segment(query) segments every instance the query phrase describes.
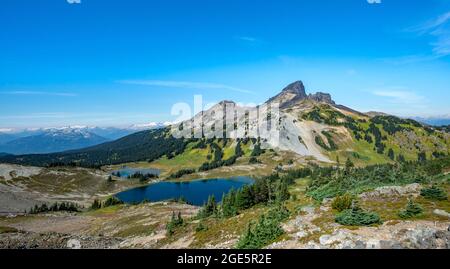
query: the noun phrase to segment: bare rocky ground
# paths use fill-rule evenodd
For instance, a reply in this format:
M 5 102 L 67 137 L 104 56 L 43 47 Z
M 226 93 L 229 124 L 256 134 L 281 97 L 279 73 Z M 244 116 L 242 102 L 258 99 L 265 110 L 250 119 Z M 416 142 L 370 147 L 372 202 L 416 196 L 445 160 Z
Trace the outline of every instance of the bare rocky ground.
M 121 248 L 187 248 L 192 237 L 187 236 L 185 240 L 181 239 L 167 244 L 162 241 L 167 238 L 165 226 L 174 212 L 181 212 L 184 218 L 189 218 L 197 214 L 199 208 L 187 205 L 171 203 L 154 203 L 134 206 L 121 205 L 94 211 L 77 214 L 62 213 L 7 217 L 0 218 L 0 249 L 5 248 L 48 248 L 52 249 L 67 248 L 86 248 L 90 249 Z M 11 231 L 1 233 L 1 227 L 8 227 Z
M 9 214 L 0 218 L 0 248 L 26 249 L 35 248 L 87 248 L 91 249 L 144 248 L 233 248 L 249 221 L 256 220 L 266 208 L 256 208 L 230 219 L 207 222 L 208 231 L 198 233 L 194 230 L 199 221 L 192 218 L 198 213 L 198 207 L 174 203 L 154 203 L 137 205 L 122 205 L 74 214 L 62 213 L 31 215 Z M 284 249 L 339 249 L 352 248 L 363 249 L 398 248 L 431 249 L 450 249 L 450 233 L 449 202 L 438 203 L 422 200 L 419 193 L 422 186 L 418 184 L 384 187 L 362 194 L 359 198 L 363 207 L 377 211 L 385 221 L 382 225 L 370 227 L 346 227 L 335 223 L 330 200 L 318 205 L 303 194 L 306 185 L 302 183 L 293 187 L 292 191 L 299 196 L 297 201 L 290 201 L 292 217 L 282 225 L 286 232 L 281 241 L 272 244 L 267 248 Z M 121 182 L 106 186 L 106 174 L 83 169 L 38 170 L 30 170 L 28 174 L 17 177 L 11 171 L 5 174 L 5 169 L 18 168 L 2 166 L 3 171 L 0 180 L 0 197 L 3 208 L 18 204 L 24 208 L 36 201 L 54 201 L 69 200 L 88 204 L 93 197 L 98 197 L 131 186 Z M 409 197 L 415 197 L 426 208 L 426 215 L 422 218 L 407 221 L 395 218 L 396 212 L 403 207 Z M 165 228 L 173 212 L 180 212 L 187 222 L 186 226 L 172 236 L 167 235 Z M 58 187 L 47 187 L 53 183 Z M 77 188 L 77 183 L 84 186 Z
M 30 167 L 6 164 L 0 164 L 0 215 L 20 214 L 37 204 L 57 202 L 74 202 L 80 205 L 85 206 L 90 205 L 93 199 L 110 195 L 132 187 L 139 184 L 133 181 L 116 179 L 114 182 L 106 182 L 109 175 L 105 172 L 97 170 L 78 168 L 44 168 Z
M 364 227 L 354 228 L 344 227 L 338 224 L 333 223 L 329 223 L 323 226 L 312 222 L 320 217 L 320 213 L 311 208 L 305 208 L 304 215 L 298 217 L 284 225 L 284 229 L 288 231 L 291 237 L 290 239 L 272 244 L 267 248 L 278 249 L 450 249 L 450 221 L 424 221 L 420 220 L 412 221 L 387 221 L 383 225 L 376 227 Z
M 298 216 L 285 223 L 283 227 L 289 238 L 271 245 L 267 248 L 284 249 L 398 249 L 450 249 L 450 215 L 444 210 L 435 209 L 430 212 L 426 219 L 406 220 L 393 219 L 385 221 L 382 225 L 371 227 L 345 227 L 334 222 L 334 217 L 331 207 L 331 201 L 325 200 L 319 207 L 306 206 L 301 208 Z M 408 198 L 419 197 L 421 184 L 411 184 L 404 186 L 379 187 L 373 191 L 364 193 L 358 197 L 365 207 L 369 207 L 373 202 L 376 207 L 378 202 L 388 204 L 392 208 L 394 203 L 405 203 Z M 385 219 L 391 213 L 387 212 Z

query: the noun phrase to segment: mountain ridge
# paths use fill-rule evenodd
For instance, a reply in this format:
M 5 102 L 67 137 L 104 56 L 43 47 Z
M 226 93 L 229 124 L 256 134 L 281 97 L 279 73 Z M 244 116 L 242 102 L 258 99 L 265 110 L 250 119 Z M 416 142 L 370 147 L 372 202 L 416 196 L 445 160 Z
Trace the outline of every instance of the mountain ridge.
M 55 130 L 47 131 L 41 134 L 19 138 L 0 145 L 0 152 L 6 152 L 12 154 L 41 154 L 64 151 L 73 149 L 82 148 L 103 143 L 108 141 L 108 139 L 82 129 L 64 129 L 62 130 Z
M 61 162 L 67 164 L 75 162 L 83 166 L 99 166 L 109 164 L 117 164 L 136 161 L 153 161 L 164 156 L 169 159 L 184 153 L 200 141 L 210 146 L 216 139 L 214 126 L 218 123 L 214 116 L 220 110 L 225 111 L 226 105 L 230 104 L 235 112 L 230 115 L 224 114 L 224 118 L 232 119 L 235 126 L 223 126 L 235 137 L 247 137 L 252 134 L 251 142 L 248 146 L 250 151 L 257 147 L 264 149 L 291 152 L 302 158 L 311 158 L 322 163 L 335 163 L 350 157 L 360 164 L 371 164 L 391 162 L 395 160 L 416 160 L 421 152 L 427 152 L 427 158 L 450 153 L 450 134 L 442 130 L 424 125 L 412 120 L 406 120 L 391 116 L 370 116 L 334 102 L 329 94 L 321 93 L 307 95 L 303 83 L 299 80 L 287 86 L 277 95 L 269 99 L 266 104 L 282 101 L 279 123 L 280 127 L 279 138 L 251 131 L 267 128 L 267 124 L 246 117 L 247 112 L 255 113 L 259 107 L 240 107 L 232 101 L 222 101 L 211 108 L 196 115 L 190 120 L 183 122 L 183 129 L 178 124 L 155 131 L 145 131 L 127 136 L 118 140 L 92 147 L 63 153 L 29 156 L 5 156 L 0 161 L 23 164 L 44 165 Z M 185 138 L 177 139 L 172 136 L 184 130 L 192 130 L 203 138 Z M 201 128 L 193 128 L 195 122 L 202 122 Z M 260 115 L 263 118 L 270 116 L 267 111 Z M 233 140 L 242 142 L 242 138 Z M 212 145 L 210 150 L 218 147 Z M 242 116 L 235 118 L 236 113 Z M 206 159 L 205 162 L 212 162 Z

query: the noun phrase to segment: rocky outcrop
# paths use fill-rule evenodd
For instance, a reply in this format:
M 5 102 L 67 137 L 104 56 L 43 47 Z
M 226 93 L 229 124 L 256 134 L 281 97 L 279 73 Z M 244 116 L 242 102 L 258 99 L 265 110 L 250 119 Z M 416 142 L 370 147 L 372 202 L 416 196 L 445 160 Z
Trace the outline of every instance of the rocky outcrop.
M 78 236 L 55 233 L 42 233 L 21 232 L 17 233 L 0 234 L 0 249 L 116 249 L 123 240 L 118 238 L 105 237 Z
M 447 212 L 443 210 L 437 209 L 436 208 L 433 212 L 433 214 L 437 215 L 438 216 L 450 219 L 450 213 Z M 449 227 L 450 229 L 450 226 Z
M 386 197 L 397 197 L 406 196 L 410 195 L 416 197 L 419 195 L 421 188 L 420 184 L 416 183 L 412 184 L 411 184 L 403 186 L 385 186 L 377 188 L 373 191 L 364 193 L 360 195 L 359 196 L 360 199 L 364 200 L 381 198 Z
M 281 109 L 287 108 L 299 102 L 308 98 L 307 94 L 306 93 L 304 85 L 302 81 L 297 81 L 293 83 L 284 88 L 281 93 L 280 93 L 274 97 L 270 98 L 267 102 L 269 104 L 274 103 L 278 103 Z
M 332 99 L 331 95 L 327 93 L 319 92 L 312 94 L 307 95 L 305 89 L 304 85 L 302 81 L 297 81 L 284 88 L 279 94 L 272 98 L 267 101 L 268 104 L 273 103 L 277 103 L 280 105 L 280 109 L 288 108 L 299 103 L 304 100 L 310 100 L 315 102 L 324 103 L 335 105 L 335 103 Z
M 319 244 L 316 246 L 320 248 L 349 249 L 450 249 L 450 232 L 445 230 L 441 230 L 429 227 L 418 227 L 413 229 L 403 229 L 390 234 L 388 238 L 384 239 L 377 237 L 367 237 L 363 235 L 352 233 L 351 231 L 343 229 L 335 231 L 332 235 L 324 235 L 319 238 Z
M 310 94 L 308 97 L 308 99 L 318 102 L 322 103 L 326 103 L 329 104 L 334 105 L 335 103 L 332 99 L 331 95 L 327 93 L 318 92 L 315 94 Z
M 339 225 L 333 225 L 327 228 L 333 230 L 330 232 L 326 232 L 321 228 L 314 225 L 310 221 L 317 217 L 317 215 L 308 213 L 303 217 L 298 217 L 296 221 L 292 221 L 286 226 L 290 226 L 290 231 L 283 227 L 292 237 L 292 239 L 278 242 L 267 247 L 270 249 L 450 249 L 450 227 L 444 223 L 437 223 L 429 221 L 423 221 L 415 222 L 407 221 L 396 223 L 387 222 L 379 227 L 363 227 L 353 230 L 346 229 Z M 316 239 L 306 240 L 309 236 L 323 233 Z M 292 230 L 295 226 L 292 225 L 297 225 L 297 229 Z

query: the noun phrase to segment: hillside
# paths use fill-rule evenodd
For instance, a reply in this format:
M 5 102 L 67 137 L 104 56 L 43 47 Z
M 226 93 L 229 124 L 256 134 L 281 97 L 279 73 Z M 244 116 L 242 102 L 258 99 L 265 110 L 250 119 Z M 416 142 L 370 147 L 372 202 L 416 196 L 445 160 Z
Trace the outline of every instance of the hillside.
M 0 131 L 0 145 L 4 143 L 6 143 L 15 139 L 15 137 L 9 134 L 1 133 Z
M 223 101 L 178 126 L 139 132 L 114 141 L 82 149 L 59 153 L 0 157 L 0 161 L 22 165 L 0 164 L 0 194 L 3 210 L 7 212 L 19 212 L 37 205 L 43 212 L 12 218 L 0 218 L 0 248 L 37 247 L 67 248 L 69 243 L 67 235 L 82 243 L 82 247 L 107 248 L 273 248 L 277 249 L 382 248 L 450 248 L 449 216 L 450 164 L 449 152 L 450 136 L 446 128 L 431 127 L 409 119 L 403 119 L 380 113 L 364 114 L 337 103 L 326 93 L 307 94 L 302 82 L 295 82 L 267 101 L 268 106 L 279 102 L 281 108 L 280 116 L 275 118 L 280 127 L 280 136 L 275 139 L 270 133 L 258 132 L 256 137 L 249 136 L 268 124 L 249 117 L 259 108 L 241 107 L 230 101 Z M 190 206 L 182 199 L 151 203 L 144 200 L 139 204 L 123 204 L 110 196 L 124 189 L 165 180 L 188 184 L 190 180 L 228 178 L 235 176 L 249 176 L 255 180 L 254 184 L 231 190 L 222 196 L 221 204 L 211 197 L 203 207 Z M 137 179 L 124 180 L 111 173 L 125 167 L 141 169 L 149 168 L 162 170 L 160 176 L 154 181 L 144 183 Z M 64 201 L 86 205 L 77 212 L 48 212 L 50 206 L 56 211 L 54 203 Z M 191 132 L 192 123 L 202 121 L 203 129 L 194 129 L 194 134 L 201 132 L 204 138 L 174 138 L 186 130 Z M 232 128 L 225 125 L 222 131 L 214 116 L 223 111 L 223 118 L 234 119 Z M 225 131 L 233 138 L 215 138 L 214 133 Z M 270 111 L 262 110 L 262 118 L 275 117 Z M 236 138 L 237 134 L 247 134 L 246 138 Z M 179 213 L 181 222 L 171 215 Z
M 178 132 L 179 128 L 174 131 L 169 127 L 136 133 L 115 141 L 83 149 L 60 153 L 36 155 L 8 156 L 0 158 L 0 162 L 44 166 L 49 166 L 63 164 L 89 167 L 142 161 L 147 162 L 163 162 L 170 167 L 173 163 L 176 167 L 202 170 L 206 168 L 211 169 L 232 165 L 243 158 L 258 157 L 263 160 L 271 152 L 262 152 L 269 149 L 278 152 L 290 152 L 294 154 L 294 159 L 313 160 L 323 164 L 344 162 L 349 157 L 358 165 L 385 163 L 395 161 L 416 160 L 420 158 L 429 159 L 448 154 L 450 150 L 450 134 L 445 129 L 426 126 L 414 121 L 380 114 L 370 116 L 335 103 L 328 93 L 307 94 L 301 81 L 289 85 L 276 96 L 268 100 L 265 104 L 280 103 L 280 137 L 275 139 L 268 134 L 260 134 L 256 137 L 244 139 L 215 139 L 212 126 L 216 123 L 213 115 L 231 106 L 236 113 L 243 116 L 234 120 L 234 127 L 224 126 L 231 135 L 244 132 L 248 135 L 253 130 L 266 127 L 260 121 L 248 120 L 247 115 L 254 112 L 257 108 L 240 107 L 229 101 L 222 102 L 208 110 L 198 114 L 192 120 L 184 122 L 183 128 L 189 130 L 195 120 L 203 122 L 203 139 L 175 139 L 170 132 Z M 197 162 L 183 163 L 187 156 L 196 155 Z M 235 154 L 238 145 L 244 148 L 245 154 Z M 224 118 L 231 117 L 225 113 Z M 269 115 L 267 111 L 263 117 Z M 216 159 L 212 157 L 222 155 Z
M 109 140 L 86 130 L 70 129 L 59 129 L 57 130 L 48 130 L 40 134 L 18 138 L 0 145 L 0 152 L 6 152 L 12 154 L 39 154 L 65 151 L 75 149 L 83 148 L 103 143 Z
M 89 167 L 96 167 L 109 164 L 113 164 L 137 161 L 141 160 L 154 159 L 174 151 L 186 143 L 182 140 L 177 140 L 168 135 L 166 130 L 162 129 L 144 131 L 127 136 L 118 140 L 87 148 L 80 150 L 76 150 L 65 152 L 49 154 L 13 156 L 8 156 L 0 159 L 1 162 L 40 166 L 71 165 Z

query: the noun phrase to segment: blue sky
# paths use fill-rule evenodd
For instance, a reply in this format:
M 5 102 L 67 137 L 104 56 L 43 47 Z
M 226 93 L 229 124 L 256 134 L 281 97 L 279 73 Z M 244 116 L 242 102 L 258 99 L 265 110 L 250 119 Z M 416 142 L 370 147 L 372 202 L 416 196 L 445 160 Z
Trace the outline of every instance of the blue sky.
M 260 103 L 279 92 L 285 85 L 296 80 L 303 80 L 308 92 L 323 91 L 331 93 L 337 102 L 362 111 L 377 110 L 404 116 L 450 116 L 450 0 L 383 0 L 378 4 L 369 4 L 367 0 L 288 0 L 284 1 L 228 0 L 168 0 L 160 1 L 124 0 L 83 0 L 78 4 L 70 4 L 65 0 L 3 0 L 0 9 L 0 128 L 45 127 L 71 125 L 83 125 L 116 126 L 157 121 L 172 121 L 171 106 L 178 102 L 193 103 L 194 94 L 202 94 L 205 104 L 226 99 L 246 103 Z

